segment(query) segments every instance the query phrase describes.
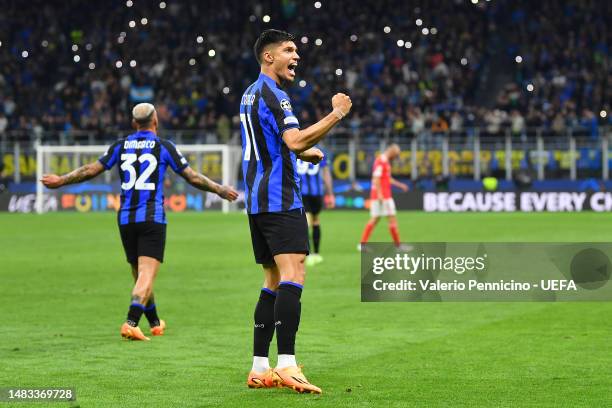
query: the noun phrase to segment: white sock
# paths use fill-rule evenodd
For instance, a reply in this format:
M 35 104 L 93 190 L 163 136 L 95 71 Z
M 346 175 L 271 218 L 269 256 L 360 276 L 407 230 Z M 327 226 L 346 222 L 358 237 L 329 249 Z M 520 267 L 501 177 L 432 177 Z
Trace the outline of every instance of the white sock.
M 276 368 L 283 368 L 291 366 L 297 366 L 296 360 L 295 359 L 295 355 L 285 355 L 281 354 L 279 355 L 278 356 L 278 362 Z
M 259 372 L 261 373 L 266 371 L 270 368 L 269 361 L 268 357 L 264 357 L 254 356 L 253 358 L 253 362 L 252 371 Z

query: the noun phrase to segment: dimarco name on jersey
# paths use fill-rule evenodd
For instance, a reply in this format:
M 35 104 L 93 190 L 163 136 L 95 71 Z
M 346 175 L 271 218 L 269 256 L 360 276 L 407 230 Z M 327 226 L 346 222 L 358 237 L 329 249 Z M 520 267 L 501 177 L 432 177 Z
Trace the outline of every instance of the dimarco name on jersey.
M 124 144 L 124 149 L 151 149 L 155 147 L 155 143 L 157 143 L 153 140 L 147 140 L 141 141 L 133 140 L 131 141 L 125 141 Z

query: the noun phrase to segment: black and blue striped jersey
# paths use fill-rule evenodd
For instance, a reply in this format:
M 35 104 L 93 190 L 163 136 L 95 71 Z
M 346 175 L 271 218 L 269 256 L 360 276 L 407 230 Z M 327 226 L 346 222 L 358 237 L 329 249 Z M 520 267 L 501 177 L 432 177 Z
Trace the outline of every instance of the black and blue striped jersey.
M 118 221 L 120 225 L 143 222 L 166 223 L 164 204 L 163 185 L 165 172 L 168 165 L 177 173 L 182 172 L 188 165 L 187 161 L 173 143 L 159 138 L 153 131 L 139 131 L 123 139 L 116 142 L 98 159 L 108 171 L 117 163 L 121 184 L 121 204 L 118 215 Z
M 286 211 L 303 207 L 299 187 L 299 177 L 296 166 L 296 156 L 287 146 L 282 138 L 283 132 L 291 128 L 299 128 L 299 121 L 293 113 L 289 97 L 274 80 L 261 73 L 256 82 L 249 86 L 241 98 L 240 113 L 242 144 L 242 166 L 245 189 L 245 206 L 249 214 Z
M 322 175 L 322 169 L 327 166 L 327 156 L 326 154 L 319 164 L 314 164 L 297 159 L 297 170 L 301 180 L 301 192 L 302 196 L 310 195 L 315 196 L 324 196 L 324 185 Z

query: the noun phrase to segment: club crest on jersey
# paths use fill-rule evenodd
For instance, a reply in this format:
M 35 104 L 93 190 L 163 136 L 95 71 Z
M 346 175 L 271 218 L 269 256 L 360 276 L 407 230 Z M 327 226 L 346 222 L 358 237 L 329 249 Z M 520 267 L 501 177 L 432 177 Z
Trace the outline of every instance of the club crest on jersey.
M 289 100 L 285 99 L 283 99 L 280 101 L 280 105 L 283 110 L 288 111 L 292 111 L 292 108 L 290 103 Z

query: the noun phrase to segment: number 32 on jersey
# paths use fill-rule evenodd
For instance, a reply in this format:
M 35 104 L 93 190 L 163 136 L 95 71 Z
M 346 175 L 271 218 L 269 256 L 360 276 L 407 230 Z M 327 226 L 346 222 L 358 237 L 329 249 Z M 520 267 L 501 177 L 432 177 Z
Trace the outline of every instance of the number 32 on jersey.
M 128 171 L 128 179 L 121 184 L 121 188 L 124 190 L 129 190 L 133 188 L 137 190 L 155 190 L 155 184 L 151 182 L 148 182 L 149 177 L 155 170 L 158 163 L 156 157 L 149 153 L 144 154 L 139 156 L 134 153 L 126 153 L 121 155 L 121 159 L 122 163 L 120 167 L 123 172 Z M 137 161 L 141 163 L 149 163 L 142 173 L 138 177 L 134 164 Z

